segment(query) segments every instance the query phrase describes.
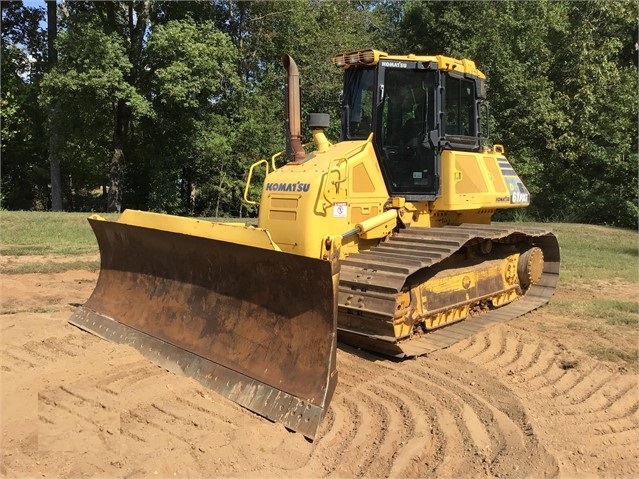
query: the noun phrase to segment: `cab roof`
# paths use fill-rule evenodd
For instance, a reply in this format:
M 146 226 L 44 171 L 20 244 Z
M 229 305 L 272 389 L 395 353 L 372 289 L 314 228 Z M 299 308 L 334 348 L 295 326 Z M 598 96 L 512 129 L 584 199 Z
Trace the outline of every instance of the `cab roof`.
M 339 54 L 335 55 L 332 59 L 333 64 L 340 68 L 347 69 L 351 67 L 364 66 L 373 66 L 381 62 L 409 62 L 436 63 L 438 70 L 448 72 L 458 72 L 462 74 L 471 75 L 481 79 L 485 79 L 485 74 L 478 69 L 473 61 L 468 59 L 458 59 L 442 55 L 434 55 L 434 56 L 409 54 L 405 55 L 396 55 L 373 49 L 363 49 Z

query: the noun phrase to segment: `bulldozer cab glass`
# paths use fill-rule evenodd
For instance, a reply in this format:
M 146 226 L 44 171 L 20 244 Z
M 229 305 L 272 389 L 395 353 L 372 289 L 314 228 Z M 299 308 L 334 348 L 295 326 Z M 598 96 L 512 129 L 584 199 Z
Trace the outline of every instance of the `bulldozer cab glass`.
M 480 106 L 481 98 L 479 90 L 484 86 L 480 79 L 473 80 L 456 73 L 446 73 L 445 77 L 444 100 L 444 129 L 444 136 L 446 144 L 452 149 L 461 150 L 480 151 Z
M 430 199 L 438 194 L 438 142 L 439 134 L 430 135 L 431 130 L 437 130 L 435 115 L 438 72 L 432 70 L 384 68 L 382 74 L 383 96 L 380 100 L 377 110 L 378 121 L 375 142 L 387 179 L 387 183 L 391 193 L 418 199 Z
M 374 131 L 374 144 L 390 194 L 405 196 L 409 199 L 434 199 L 438 192 L 438 146 L 439 130 L 432 134 L 432 130 L 438 130 L 435 112 L 439 104 L 436 94 L 439 74 L 437 70 L 427 69 L 415 62 L 392 62 L 382 62 L 374 68 L 350 68 L 345 71 L 344 85 L 343 134 L 344 139 L 365 139 Z M 385 63 L 394 66 L 386 68 Z
M 372 68 L 351 68 L 345 72 L 344 80 L 343 111 L 343 124 L 344 130 L 343 135 L 344 139 L 352 140 L 359 139 L 366 139 L 372 130 L 373 120 L 374 93 L 376 81 L 376 69 Z
M 345 70 L 343 104 L 343 138 L 349 140 L 366 139 L 370 133 L 374 133 L 373 141 L 390 195 L 406 197 L 409 201 L 429 201 L 439 197 L 440 157 L 440 148 L 477 151 L 479 147 L 479 105 L 480 97 L 477 91 L 477 80 L 466 78 L 453 72 L 441 73 L 436 64 L 402 61 L 382 61 L 375 67 L 352 67 Z

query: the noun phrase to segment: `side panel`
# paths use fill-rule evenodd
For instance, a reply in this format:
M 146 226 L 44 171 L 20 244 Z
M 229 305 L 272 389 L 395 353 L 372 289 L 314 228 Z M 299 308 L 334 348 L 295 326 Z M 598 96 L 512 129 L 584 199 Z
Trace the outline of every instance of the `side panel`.
M 268 230 L 274 241 L 283 251 L 319 259 L 325 252 L 325 237 L 333 235 L 340 235 L 350 230 L 358 223 L 381 213 L 388 198 L 386 189 L 372 143 L 365 141 L 351 141 L 334 144 L 325 152 L 311 152 L 306 161 L 298 164 L 288 163 L 272 172 L 266 177 L 260 203 L 259 227 Z M 346 252 L 349 246 L 345 245 L 342 253 Z
M 486 209 L 518 208 L 528 206 L 530 201 L 530 194 L 506 158 L 502 155 L 492 151 L 479 153 L 444 150 L 442 154 L 442 196 L 433 203 L 433 211 L 462 211 Z

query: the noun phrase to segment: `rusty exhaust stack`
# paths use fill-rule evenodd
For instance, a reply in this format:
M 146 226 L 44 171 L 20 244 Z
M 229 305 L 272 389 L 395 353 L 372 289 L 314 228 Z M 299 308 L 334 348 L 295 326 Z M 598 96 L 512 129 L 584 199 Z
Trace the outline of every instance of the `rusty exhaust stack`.
M 288 107 L 286 112 L 287 132 L 289 143 L 292 150 L 293 157 L 293 161 L 298 162 L 305 160 L 306 154 L 302 145 L 301 136 L 301 112 L 300 97 L 299 72 L 296 63 L 290 55 L 284 54 L 281 58 L 282 65 L 287 69 L 287 103 Z

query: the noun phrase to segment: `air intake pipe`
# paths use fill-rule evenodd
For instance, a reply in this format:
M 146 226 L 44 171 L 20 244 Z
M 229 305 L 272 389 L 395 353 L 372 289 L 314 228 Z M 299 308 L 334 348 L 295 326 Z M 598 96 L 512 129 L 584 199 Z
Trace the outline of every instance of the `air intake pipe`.
M 301 142 L 301 116 L 300 93 L 299 72 L 296 64 L 292 57 L 285 53 L 281 58 L 282 64 L 287 71 L 287 83 L 286 94 L 287 96 L 285 118 L 286 118 L 288 143 L 290 145 L 293 161 L 297 162 L 305 160 L 306 154 Z

